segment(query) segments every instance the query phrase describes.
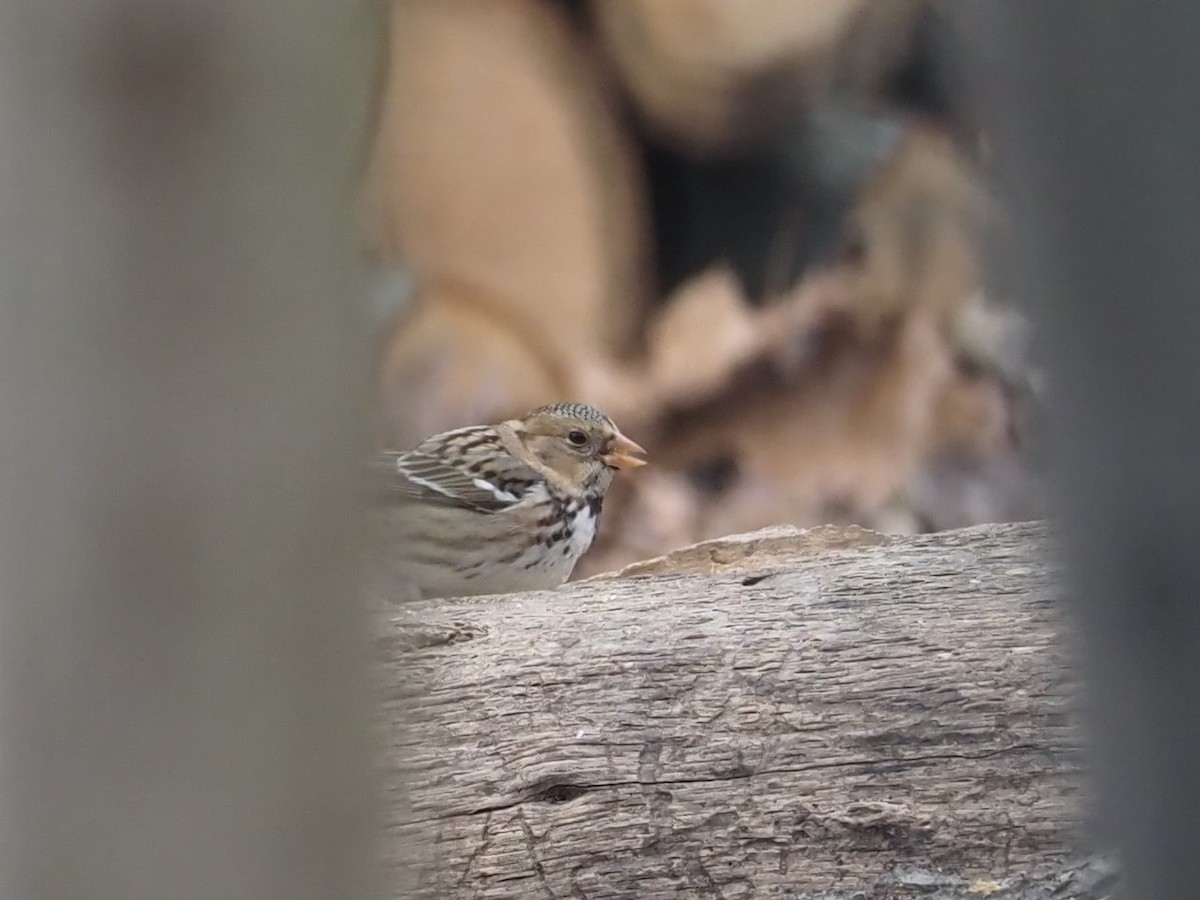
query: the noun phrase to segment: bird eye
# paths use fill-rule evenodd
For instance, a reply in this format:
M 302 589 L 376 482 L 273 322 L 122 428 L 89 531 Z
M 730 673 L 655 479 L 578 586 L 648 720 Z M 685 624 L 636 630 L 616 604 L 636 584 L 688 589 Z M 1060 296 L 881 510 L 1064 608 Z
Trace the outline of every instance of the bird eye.
M 579 430 L 574 430 L 568 433 L 567 438 L 571 444 L 577 447 L 581 447 L 587 443 L 587 437 L 585 433 Z

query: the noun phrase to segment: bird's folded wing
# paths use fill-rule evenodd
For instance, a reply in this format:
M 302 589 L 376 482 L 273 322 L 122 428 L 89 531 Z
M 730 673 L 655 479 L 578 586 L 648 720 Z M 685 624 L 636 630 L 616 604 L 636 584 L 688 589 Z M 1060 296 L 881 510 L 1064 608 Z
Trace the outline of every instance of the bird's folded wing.
M 483 512 L 498 512 L 520 502 L 527 491 L 537 480 L 537 473 L 515 459 L 497 460 L 485 477 L 448 461 L 443 457 L 417 449 L 406 453 L 388 454 L 375 463 L 386 480 L 386 494 L 393 500 L 457 506 Z

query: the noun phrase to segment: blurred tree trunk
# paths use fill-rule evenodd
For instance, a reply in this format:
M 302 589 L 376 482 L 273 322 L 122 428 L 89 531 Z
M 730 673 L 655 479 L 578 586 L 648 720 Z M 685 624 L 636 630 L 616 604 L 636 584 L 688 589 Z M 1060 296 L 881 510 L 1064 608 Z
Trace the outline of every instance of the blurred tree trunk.
M 364 430 L 359 416 L 365 381 L 348 199 L 362 90 L 353 68 L 353 9 L 342 4 L 160 0 L 104 5 L 74 1 L 0 5 L 0 593 L 0 897 L 25 899 L 362 898 L 371 843 L 360 618 L 351 599 L 357 519 L 353 481 Z

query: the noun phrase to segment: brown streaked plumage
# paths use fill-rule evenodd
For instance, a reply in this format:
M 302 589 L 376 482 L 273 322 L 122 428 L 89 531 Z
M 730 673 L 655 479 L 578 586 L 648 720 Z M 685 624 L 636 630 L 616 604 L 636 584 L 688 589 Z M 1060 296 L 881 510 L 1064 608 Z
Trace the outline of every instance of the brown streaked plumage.
M 386 454 L 376 465 L 386 480 L 387 568 L 406 598 L 461 596 L 558 587 L 568 579 L 577 561 L 593 542 L 601 505 L 616 470 L 644 465 L 642 448 L 624 436 L 608 416 L 584 404 L 562 403 L 537 408 L 523 417 L 491 426 L 468 426 L 431 437 L 410 451 Z

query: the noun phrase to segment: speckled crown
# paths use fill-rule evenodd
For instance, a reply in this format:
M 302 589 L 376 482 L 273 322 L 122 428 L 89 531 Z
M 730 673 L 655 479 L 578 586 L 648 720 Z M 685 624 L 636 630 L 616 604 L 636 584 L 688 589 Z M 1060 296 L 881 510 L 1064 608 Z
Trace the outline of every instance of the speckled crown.
M 530 411 L 528 417 L 546 414 L 564 417 L 600 425 L 615 426 L 608 416 L 591 406 L 582 403 L 564 402 L 542 406 Z

